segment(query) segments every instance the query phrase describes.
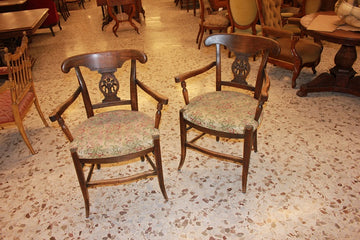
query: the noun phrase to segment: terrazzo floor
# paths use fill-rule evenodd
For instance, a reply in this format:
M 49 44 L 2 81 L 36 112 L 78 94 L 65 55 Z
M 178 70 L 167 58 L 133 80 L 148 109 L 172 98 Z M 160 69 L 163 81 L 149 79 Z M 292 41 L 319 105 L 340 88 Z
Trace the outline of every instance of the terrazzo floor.
M 66 99 L 77 84 L 74 73 L 65 74 L 60 71 L 61 62 L 67 57 L 81 53 L 126 48 L 136 48 L 144 51 L 148 57 L 148 63 L 139 67 L 138 78 L 169 98 L 169 104 L 164 108 L 161 126 L 161 140 L 166 189 L 170 200 L 165 202 L 158 186 L 157 179 L 149 179 L 125 185 L 90 190 L 90 218 L 85 218 L 84 204 L 68 148 L 69 144 L 56 123 L 51 123 L 49 128 L 44 127 L 33 107 L 25 119 L 25 125 L 34 148 L 39 152 L 35 155 L 31 155 L 15 127 L 0 128 L 0 239 L 104 239 L 182 239 L 360 239 L 360 98 L 343 93 L 313 93 L 304 98 L 296 97 L 298 86 L 311 80 L 314 76 L 310 69 L 304 69 L 300 75 L 296 89 L 291 89 L 291 72 L 269 65 L 268 70 L 271 80 L 270 97 L 265 109 L 264 120 L 258 132 L 258 152 L 252 154 L 246 195 L 241 192 L 241 166 L 217 160 L 193 151 L 189 151 L 182 172 L 177 171 L 180 153 L 179 141 L 178 111 L 183 105 L 181 87 L 174 82 L 174 75 L 205 65 L 214 59 L 214 49 L 203 47 L 199 51 L 195 42 L 198 26 L 198 18 L 175 5 L 172 0 L 143 0 L 146 17 L 139 26 L 140 34 L 124 24 L 118 32 L 118 39 L 113 35 L 110 25 L 101 30 L 102 16 L 100 7 L 92 0 L 85 3 L 85 10 L 72 5 L 70 18 L 66 22 L 62 21 L 62 32 L 55 26 L 56 36 L 52 37 L 49 29 L 41 29 L 32 37 L 31 53 L 37 60 L 33 70 L 36 89 L 44 114 L 48 116 L 57 105 Z M 333 65 L 333 59 L 340 46 L 324 42 L 324 49 L 321 62 L 317 69 L 319 73 L 326 71 Z M 208 139 L 204 144 L 233 153 L 241 152 L 241 143 L 235 141 L 217 142 Z M 76 124 L 85 118 L 79 101 L 66 116 L 69 123 Z M 192 94 L 214 89 L 213 83 L 200 82 L 189 85 Z M 89 86 L 90 93 L 95 93 L 97 85 Z M 354 65 L 355 71 L 360 72 L 359 60 Z M 129 170 L 120 168 L 119 173 L 125 173 Z M 135 167 L 143 168 L 140 161 Z M 213 75 L 204 75 L 205 80 Z

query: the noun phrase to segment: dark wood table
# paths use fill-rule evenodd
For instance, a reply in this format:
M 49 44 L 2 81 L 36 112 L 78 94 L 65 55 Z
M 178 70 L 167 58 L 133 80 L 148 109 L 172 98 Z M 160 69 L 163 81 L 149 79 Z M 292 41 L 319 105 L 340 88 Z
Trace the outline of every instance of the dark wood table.
M 2 43 L 1 45 L 8 48 L 10 52 L 14 52 L 16 48 L 19 44 L 24 33 L 25 32 L 27 36 L 31 36 L 41 25 L 46 19 L 48 15 L 48 8 L 39 9 L 18 11 L 4 13 L 0 13 L 0 40 Z M 2 55 L 4 51 L 0 51 L 0 67 L 5 65 Z
M 32 35 L 41 25 L 44 22 L 48 15 L 48 11 L 47 7 L 42 9 L 38 9 L 18 11 L 2 13 L 0 13 L 0 39 L 7 39 L 20 37 L 24 36 L 23 35 L 24 30 L 28 36 Z
M 307 96 L 307 93 L 312 92 L 319 92 L 330 91 L 347 93 L 360 96 L 360 76 L 355 76 L 356 73 L 352 67 L 357 58 L 356 46 L 360 46 L 360 33 L 354 31 L 336 30 L 332 32 L 309 30 L 307 28 L 311 22 L 318 14 L 329 15 L 335 15 L 335 12 L 320 12 L 315 14 L 304 16 L 301 20 L 302 27 L 306 34 L 318 39 L 340 44 L 342 44 L 336 55 L 334 60 L 335 66 L 331 68 L 329 72 L 322 73 L 308 83 L 301 86 L 297 93 L 298 96 L 302 97 Z
M 28 0 L 0 0 L 0 13 L 4 12 L 15 11 L 23 10 L 25 5 L 27 1 Z

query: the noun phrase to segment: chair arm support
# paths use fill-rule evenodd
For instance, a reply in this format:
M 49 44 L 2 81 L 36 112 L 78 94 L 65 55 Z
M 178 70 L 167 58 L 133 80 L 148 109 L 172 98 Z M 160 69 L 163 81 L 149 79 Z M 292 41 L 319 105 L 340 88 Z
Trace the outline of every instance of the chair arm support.
M 65 123 L 64 118 L 63 120 L 62 115 L 65 111 L 77 98 L 80 95 L 81 91 L 81 87 L 78 87 L 76 91 L 62 104 L 57 107 L 50 115 L 49 117 L 52 122 L 57 121 L 67 138 L 70 142 L 73 141 L 73 137 L 69 129 Z
M 168 98 L 153 90 L 146 85 L 142 82 L 140 80 L 136 80 L 137 85 L 145 92 L 152 97 L 161 104 L 168 104 Z
M 61 104 L 51 113 L 49 117 L 52 122 L 58 120 L 68 107 L 74 102 L 81 92 L 81 87 L 78 87 L 78 88 L 65 102 Z
M 136 80 L 136 84 L 145 92 L 155 99 L 158 103 L 157 106 L 157 110 L 155 116 L 155 125 L 154 127 L 158 129 L 160 124 L 161 116 L 161 111 L 164 104 L 168 104 L 168 98 L 158 93 L 151 89 L 146 85 L 142 82 L 138 80 Z
M 296 50 L 295 46 L 298 41 L 300 40 L 300 36 L 294 35 L 292 35 L 291 38 L 291 51 L 292 55 L 296 57 L 298 59 L 300 59 L 300 57 Z
M 263 108 L 264 103 L 268 100 L 268 94 L 270 86 L 270 80 L 267 72 L 265 70 L 264 74 L 265 72 L 264 76 L 265 80 L 263 84 L 264 84 L 262 88 L 260 96 L 258 101 L 258 105 L 256 109 L 255 116 L 254 120 L 258 121 L 261 115 Z
M 216 66 L 216 62 L 215 61 L 201 68 L 188 72 L 181 74 L 175 77 L 175 82 L 177 83 L 182 82 L 189 78 L 196 76 L 203 73 L 207 71 L 213 67 Z

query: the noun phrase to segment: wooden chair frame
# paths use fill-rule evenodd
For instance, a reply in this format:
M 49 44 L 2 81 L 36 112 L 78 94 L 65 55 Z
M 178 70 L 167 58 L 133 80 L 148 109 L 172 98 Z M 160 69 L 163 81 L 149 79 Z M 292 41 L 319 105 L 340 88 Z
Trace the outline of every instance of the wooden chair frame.
M 84 105 L 88 119 L 94 116 L 94 109 L 105 108 L 113 106 L 117 106 L 130 105 L 132 111 L 138 111 L 138 101 L 137 90 L 141 89 L 157 102 L 157 109 L 155 115 L 154 127 L 159 128 L 161 116 L 161 111 L 164 105 L 168 103 L 168 99 L 150 88 L 142 82 L 136 76 L 136 61 L 144 64 L 147 60 L 147 56 L 143 53 L 137 50 L 131 49 L 125 49 L 112 51 L 84 54 L 75 56 L 65 59 L 62 65 L 62 71 L 67 74 L 71 69 L 75 70 L 79 86 L 71 96 L 62 104 L 57 107 L 50 116 L 51 121 L 57 121 L 65 134 L 69 141 L 73 141 L 74 138 L 63 118 L 64 113 L 73 102 L 81 95 L 82 95 Z M 97 158 L 81 158 L 78 153 L 76 147 L 70 150 L 85 203 L 86 217 L 89 217 L 90 207 L 88 188 L 103 186 L 122 184 L 154 176 L 158 176 L 159 185 L 164 198 L 168 199 L 164 184 L 161 156 L 160 141 L 159 136 L 153 136 L 153 147 L 140 151 L 120 156 Z M 130 176 L 112 179 L 96 180 L 91 179 L 95 165 L 99 168 L 101 164 L 125 162 L 138 158 L 143 161 L 146 160 L 150 163 L 152 170 L 146 171 Z M 97 71 L 102 75 L 99 84 L 100 91 L 104 94 L 104 98 L 101 103 L 92 104 L 83 75 L 81 71 L 80 67 L 88 68 L 92 71 Z M 123 66 L 126 61 L 131 61 L 130 86 L 130 99 L 121 99 L 117 94 L 119 83 L 115 77 L 111 77 L 111 82 L 108 77 L 113 76 L 115 71 Z M 87 164 L 91 165 L 89 173 L 86 178 L 82 168 Z M 107 91 L 102 91 L 103 81 L 107 83 L 111 83 L 111 86 L 106 85 Z M 155 157 L 155 164 L 150 157 L 150 153 Z
M 264 103 L 267 101 L 270 82 L 265 70 L 270 51 L 275 54 L 279 52 L 279 45 L 273 40 L 258 36 L 241 34 L 215 34 L 208 37 L 205 41 L 205 46 L 210 46 L 215 45 L 216 49 L 216 61 L 212 62 L 204 67 L 179 75 L 175 77 L 175 82 L 181 83 L 184 100 L 187 106 L 190 102 L 189 94 L 186 86 L 186 82 L 193 78 L 210 70 L 215 67 L 216 69 L 216 91 L 221 91 L 223 86 L 233 87 L 234 88 L 247 90 L 253 92 L 254 98 L 258 100 L 258 105 L 254 112 L 254 118 L 257 122 L 261 115 Z M 246 193 L 247 180 L 251 151 L 257 151 L 257 129 L 253 129 L 253 126 L 247 125 L 242 134 L 227 132 L 222 132 L 200 126 L 184 118 L 184 108 L 179 111 L 180 117 L 181 158 L 179 163 L 178 170 L 181 170 L 185 162 L 187 147 L 215 157 L 243 165 L 242 180 L 242 192 Z M 223 138 L 244 139 L 243 157 L 240 157 L 218 152 L 203 147 L 195 143 L 198 140 L 207 134 L 216 136 L 216 139 Z M 221 47 L 224 46 L 236 55 L 232 68 L 234 79 L 231 81 L 223 81 L 221 75 Z M 247 84 L 246 79 L 249 69 L 240 67 L 240 65 L 244 66 L 248 66 L 248 58 L 262 52 L 262 59 L 258 71 L 255 87 Z M 188 131 L 194 128 L 202 133 L 190 140 L 187 139 Z
M 2 127 L 11 124 L 15 124 L 17 127 L 25 143 L 33 155 L 37 152 L 33 148 L 24 128 L 23 121 L 27 113 L 33 104 L 34 104 L 39 115 L 42 121 L 47 128 L 49 126 L 41 110 L 39 102 L 36 93 L 32 77 L 32 70 L 31 72 L 32 62 L 28 54 L 28 39 L 25 32 L 19 48 L 18 46 L 13 54 L 6 48 L 4 49 L 5 53 L 4 57 L 7 64 L 8 72 L 8 79 L 0 89 L 0 94 L 6 94 L 10 91 L 9 97 L 11 97 L 11 106 L 13 117 L 13 121 L 0 124 Z M 1 108 L 6 106 L 0 106 Z
M 137 26 L 134 24 L 132 20 L 135 15 L 136 11 L 136 9 L 135 0 L 107 0 L 107 7 L 108 13 L 110 16 L 115 22 L 115 24 L 112 29 L 115 36 L 118 37 L 117 32 L 120 23 L 125 22 L 129 22 L 131 26 L 135 29 L 135 30 L 139 35 L 139 30 Z M 119 9 L 119 12 L 121 12 L 121 8 L 124 6 L 128 7 L 127 16 L 128 14 L 128 19 L 126 20 L 119 20 L 114 12 L 114 8 L 116 5 Z

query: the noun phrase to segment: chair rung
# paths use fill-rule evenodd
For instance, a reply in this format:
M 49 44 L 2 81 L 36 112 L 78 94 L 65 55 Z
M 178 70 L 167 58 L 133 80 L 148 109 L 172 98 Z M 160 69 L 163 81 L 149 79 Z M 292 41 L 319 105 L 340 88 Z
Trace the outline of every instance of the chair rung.
M 91 181 L 87 183 L 87 187 L 90 188 L 94 188 L 100 186 L 118 185 L 131 182 L 134 181 L 157 175 L 155 171 L 146 171 L 146 172 L 135 174 L 131 176 L 110 179 L 98 180 Z
M 229 161 L 242 164 L 243 162 L 243 158 L 241 157 L 236 157 L 231 155 L 218 152 L 207 149 L 193 143 L 186 143 L 187 146 L 196 150 L 200 151 L 200 152 L 208 154 L 216 157 L 222 160 L 229 160 Z

